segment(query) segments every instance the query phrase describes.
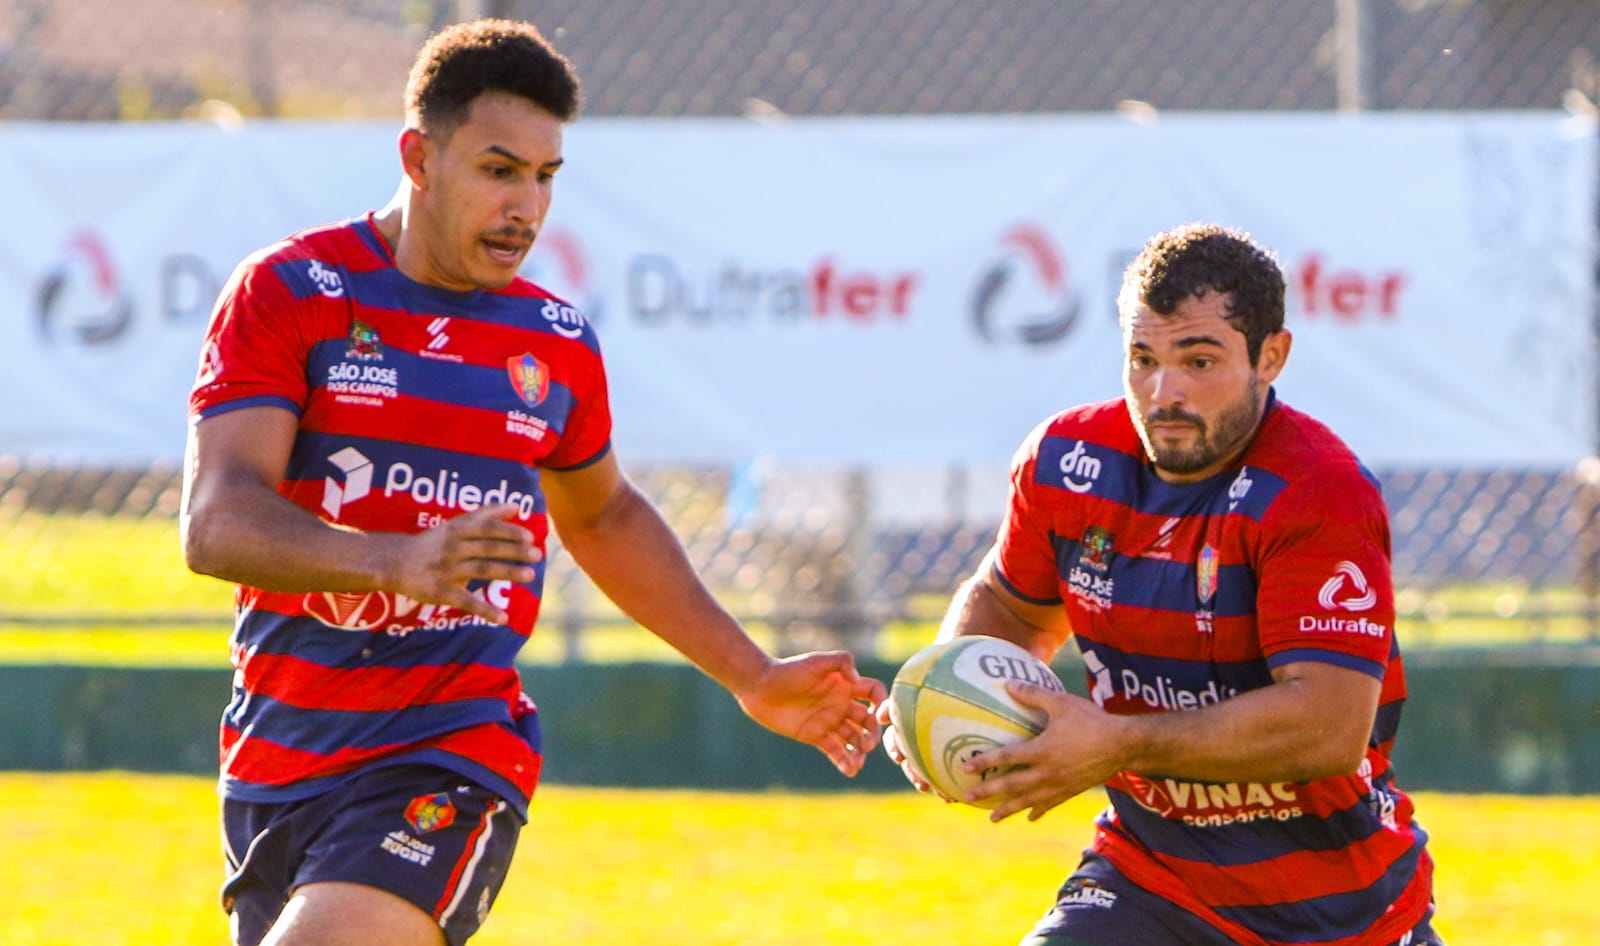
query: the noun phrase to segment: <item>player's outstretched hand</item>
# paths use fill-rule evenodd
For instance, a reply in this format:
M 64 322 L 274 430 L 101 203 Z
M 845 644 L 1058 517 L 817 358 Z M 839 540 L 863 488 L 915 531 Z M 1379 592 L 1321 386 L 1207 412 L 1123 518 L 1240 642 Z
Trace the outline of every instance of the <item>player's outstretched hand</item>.
M 1121 717 L 1113 716 L 1091 701 L 1071 693 L 1055 691 L 1032 684 L 1010 681 L 1006 689 L 1020 704 L 1045 710 L 1049 717 L 1043 732 L 1031 740 L 985 750 L 964 764 L 968 772 L 1016 767 L 993 779 L 982 782 L 968 794 L 971 799 L 998 798 L 1002 801 L 991 811 L 990 820 L 996 822 L 1028 809 L 1028 820 L 1035 821 L 1060 804 L 1105 781 L 1122 768 L 1116 753 L 1122 739 L 1120 733 Z
M 871 709 L 887 695 L 882 682 L 859 675 L 851 655 L 844 651 L 813 652 L 771 662 L 762 677 L 746 692 L 735 694 L 746 714 L 766 728 L 822 750 L 844 776 L 855 776 L 881 737 L 881 728 Z
M 507 520 L 516 513 L 516 505 L 499 504 L 478 509 L 445 521 L 422 532 L 405 537 L 386 588 L 423 602 L 444 605 L 475 615 L 495 624 L 506 624 L 509 617 L 504 611 L 466 589 L 469 582 L 476 580 L 532 581 L 540 554 L 528 529 Z

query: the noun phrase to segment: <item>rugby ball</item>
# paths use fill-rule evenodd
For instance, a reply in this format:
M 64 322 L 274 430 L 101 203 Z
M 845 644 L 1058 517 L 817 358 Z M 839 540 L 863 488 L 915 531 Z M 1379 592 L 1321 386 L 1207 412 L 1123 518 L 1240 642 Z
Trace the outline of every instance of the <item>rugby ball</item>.
M 993 637 L 969 635 L 930 645 L 913 655 L 896 674 L 890 690 L 890 718 L 910 758 L 939 794 L 964 803 L 966 792 L 986 779 L 997 777 L 1011 768 L 966 773 L 962 766 L 973 756 L 988 749 L 1024 741 L 1041 733 L 1048 718 L 1043 711 L 1017 703 L 1005 690 L 1008 680 L 1019 680 L 1062 692 L 1065 686 L 1047 664 L 1014 643 Z M 984 799 L 972 804 L 993 809 L 999 800 Z

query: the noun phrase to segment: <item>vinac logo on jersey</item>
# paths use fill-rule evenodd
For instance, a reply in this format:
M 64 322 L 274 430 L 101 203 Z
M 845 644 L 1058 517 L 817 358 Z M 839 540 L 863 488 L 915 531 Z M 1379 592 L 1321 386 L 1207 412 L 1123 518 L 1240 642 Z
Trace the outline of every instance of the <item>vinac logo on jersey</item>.
M 508 359 L 507 366 L 513 388 L 521 399 L 531 407 L 539 405 L 548 394 L 550 382 L 550 374 L 546 365 L 529 352 Z

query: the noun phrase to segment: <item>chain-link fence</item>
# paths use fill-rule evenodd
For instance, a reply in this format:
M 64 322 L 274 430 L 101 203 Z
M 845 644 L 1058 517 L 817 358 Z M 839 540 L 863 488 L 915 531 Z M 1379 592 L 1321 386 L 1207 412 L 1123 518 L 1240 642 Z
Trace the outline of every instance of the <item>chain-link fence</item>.
M 417 45 L 430 30 L 458 18 L 487 14 L 531 18 L 572 58 L 584 78 L 586 115 L 892 114 L 1092 111 L 1133 107 L 1167 110 L 1245 110 L 1593 108 L 1600 82 L 1600 4 L 1590 0 L 1104 0 L 963 2 L 959 0 L 803 0 L 754 4 L 728 0 L 561 0 L 557 2 L 393 0 L 0 0 L 0 120 L 130 120 L 253 116 L 338 118 L 398 116 L 405 74 Z M 994 535 L 1004 496 L 1004 470 L 650 469 L 631 471 L 673 521 L 713 588 L 739 616 L 771 628 L 787 648 L 839 641 L 865 650 L 901 624 L 935 621 L 955 584 L 972 571 Z M 1401 611 L 1423 642 L 1446 625 L 1523 638 L 1598 638 L 1596 511 L 1600 473 L 1499 470 L 1379 470 L 1392 510 Z M 170 468 L 119 470 L 63 468 L 5 455 L 0 443 L 0 565 L 40 569 L 40 520 L 155 522 L 143 541 L 176 543 L 177 472 Z M 585 629 L 621 621 L 559 554 L 551 564 L 546 621 L 579 653 Z M 0 600 L 0 623 L 71 622 L 95 603 L 65 598 L 36 613 Z M 226 623 L 225 610 L 195 612 L 172 602 L 119 619 Z

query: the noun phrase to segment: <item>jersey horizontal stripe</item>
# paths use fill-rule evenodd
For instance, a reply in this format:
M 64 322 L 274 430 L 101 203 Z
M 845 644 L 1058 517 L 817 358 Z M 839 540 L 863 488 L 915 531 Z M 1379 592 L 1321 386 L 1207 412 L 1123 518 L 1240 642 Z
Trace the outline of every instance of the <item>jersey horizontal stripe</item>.
M 1300 900 L 1296 902 L 1253 906 L 1224 905 L 1216 907 L 1218 913 L 1257 932 L 1269 941 L 1277 943 L 1298 943 L 1310 941 L 1323 941 L 1358 937 L 1380 919 L 1371 913 L 1373 902 L 1388 904 L 1403 901 L 1417 874 L 1423 850 L 1419 843 L 1409 846 L 1372 881 L 1357 889 Z M 1307 863 L 1302 866 L 1286 865 L 1284 869 L 1305 877 L 1315 876 L 1319 864 Z
M 234 725 L 236 716 L 249 719 L 251 738 L 263 738 L 282 745 L 292 745 L 306 754 L 332 758 L 344 751 L 382 749 L 409 741 L 424 741 L 477 724 L 509 722 L 511 709 L 504 697 L 480 696 L 443 703 L 412 705 L 397 709 L 378 707 L 360 711 L 341 709 L 307 709 L 253 692 L 248 701 L 231 708 L 224 721 Z
M 318 694 L 316 709 L 365 712 L 405 709 L 412 706 L 468 700 L 486 693 L 502 692 L 513 702 L 521 690 L 516 672 L 507 669 L 477 665 L 443 665 L 365 666 L 350 668 L 328 667 L 291 656 L 256 653 L 242 669 L 245 686 L 255 695 L 291 705 L 308 693 Z M 436 667 L 440 672 L 431 676 L 414 672 L 419 666 Z
M 1193 612 L 1198 570 L 1193 563 L 1130 557 L 1123 561 L 1119 577 L 1126 576 L 1127 591 L 1118 600 L 1119 606 L 1125 603 L 1131 608 L 1145 608 L 1154 611 Z M 1254 576 L 1248 565 L 1223 564 L 1218 569 L 1220 591 L 1213 600 L 1213 613 L 1219 618 L 1254 614 L 1255 607 Z M 1084 552 L 1081 538 L 1054 535 L 1057 562 L 1067 562 L 1066 571 L 1070 573 L 1071 565 Z
M 244 614 L 235 633 L 235 645 L 249 658 L 256 655 L 275 656 L 291 655 L 327 667 L 371 666 L 400 668 L 423 665 L 458 665 L 475 663 L 506 668 L 526 642 L 526 637 L 511 627 L 483 623 L 473 626 L 470 634 L 417 630 L 403 636 L 389 635 L 382 626 L 361 631 L 329 627 L 302 615 L 277 613 L 259 607 Z
M 396 387 L 396 403 L 403 406 L 405 399 L 442 404 L 468 410 L 502 415 L 514 409 L 541 418 L 558 438 L 577 398 L 561 380 L 553 380 L 537 404 L 529 404 L 512 384 L 506 359 L 494 365 L 421 357 L 391 349 L 385 353 L 384 364 L 346 367 L 347 339 L 328 339 L 312 347 L 307 370 L 312 389 L 325 388 L 352 381 Z M 404 415 L 395 426 L 406 428 Z M 508 345 L 495 346 L 503 352 Z

